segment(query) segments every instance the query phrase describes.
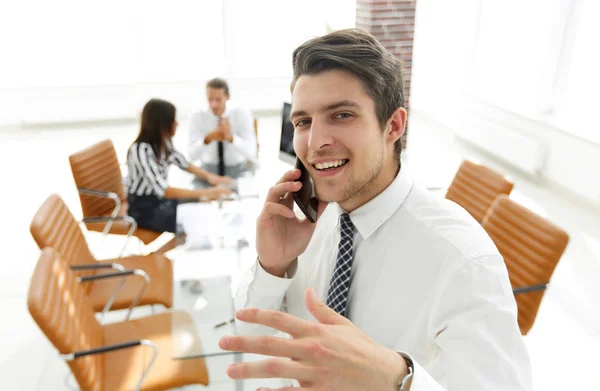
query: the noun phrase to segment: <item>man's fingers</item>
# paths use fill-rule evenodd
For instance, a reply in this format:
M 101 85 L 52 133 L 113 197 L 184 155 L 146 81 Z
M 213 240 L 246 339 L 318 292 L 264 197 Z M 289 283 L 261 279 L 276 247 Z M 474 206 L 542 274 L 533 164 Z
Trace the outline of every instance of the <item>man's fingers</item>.
M 287 193 L 292 192 L 296 192 L 301 188 L 302 184 L 299 182 L 291 182 L 287 182 L 279 183 L 269 189 L 266 197 L 265 204 L 269 202 L 279 202 Z
M 249 323 L 258 324 L 273 328 L 288 334 L 295 338 L 304 336 L 317 335 L 320 331 L 322 326 L 317 323 L 308 321 L 280 311 L 254 308 L 246 308 L 237 311 L 235 315 L 238 320 Z
M 299 179 L 300 177 L 300 170 L 296 169 L 292 169 L 294 170 L 287 171 L 277 182 L 277 184 L 284 183 L 282 182 L 287 182 Z
M 314 316 L 316 320 L 323 324 L 334 325 L 352 325 L 352 323 L 346 318 L 337 313 L 326 305 L 326 304 L 317 297 L 313 287 L 308 287 L 305 292 L 305 304 L 310 313 Z
M 283 338 L 270 336 L 227 336 L 219 339 L 219 347 L 224 350 L 235 352 L 253 353 L 275 357 L 281 357 L 294 358 L 301 353 L 299 352 L 293 353 L 292 350 L 299 350 L 293 346 L 294 341 L 287 338 Z
M 330 352 L 319 343 L 315 341 L 299 340 L 269 336 L 225 336 L 219 342 L 219 347 L 228 351 L 250 353 L 276 357 L 284 357 L 296 360 L 312 360 L 327 359 L 331 357 Z
M 263 212 L 259 217 L 259 220 L 263 220 L 263 221 L 271 219 L 273 216 L 278 215 L 287 218 L 295 218 L 295 212 L 285 205 L 273 202 L 267 202 L 264 207 Z
M 295 379 L 304 382 L 314 381 L 315 372 L 312 368 L 300 363 L 285 359 L 277 358 L 253 362 L 234 364 L 230 365 L 227 370 L 228 376 L 233 379 L 268 378 L 278 378 Z

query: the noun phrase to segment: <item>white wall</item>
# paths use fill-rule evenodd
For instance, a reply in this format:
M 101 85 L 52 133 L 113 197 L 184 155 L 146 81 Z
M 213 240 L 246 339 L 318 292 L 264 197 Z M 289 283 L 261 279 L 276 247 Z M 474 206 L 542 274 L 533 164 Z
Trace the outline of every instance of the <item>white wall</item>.
M 6 129 L 11 129 L 15 126 L 29 126 L 58 123 L 96 121 L 136 118 L 146 101 L 153 97 L 166 99 L 174 103 L 178 109 L 178 116 L 186 116 L 206 104 L 205 91 L 205 79 L 175 82 L 151 82 L 131 84 L 72 87 L 56 87 L 16 89 L 0 92 L 0 105 L 5 110 L 0 112 L 0 126 L 4 125 Z M 254 111 L 280 109 L 283 101 L 289 100 L 289 78 L 229 78 L 233 101 Z
M 0 2 L 0 107 L 0 127 L 47 123 L 97 120 L 135 117 L 146 100 L 152 97 L 160 97 L 172 100 L 183 114 L 204 105 L 204 83 L 210 78 L 217 76 L 226 77 L 231 83 L 233 99 L 253 110 L 280 109 L 282 101 L 289 100 L 289 85 L 291 78 L 291 52 L 305 39 L 326 33 L 328 26 L 337 29 L 354 26 L 355 0 L 318 1 L 262 0 L 213 0 L 209 1 L 179 0 L 168 2 L 153 0 L 106 1 L 95 3 L 68 0 Z
M 595 21 L 600 17 L 600 3 L 593 0 L 508 0 L 504 1 L 482 0 L 466 0 L 458 2 L 448 2 L 441 0 L 420 0 L 417 5 L 411 105 L 413 109 L 427 113 L 462 137 L 481 144 L 498 156 L 508 158 L 515 150 L 507 140 L 506 148 L 500 145 L 512 133 L 516 132 L 541 147 L 544 156 L 537 174 L 540 180 L 593 204 L 600 204 L 600 176 L 596 173 L 600 163 L 600 134 L 595 116 L 598 99 L 593 92 L 600 89 L 598 73 L 600 62 L 596 48 L 600 29 Z M 530 156 L 521 156 L 525 167 Z

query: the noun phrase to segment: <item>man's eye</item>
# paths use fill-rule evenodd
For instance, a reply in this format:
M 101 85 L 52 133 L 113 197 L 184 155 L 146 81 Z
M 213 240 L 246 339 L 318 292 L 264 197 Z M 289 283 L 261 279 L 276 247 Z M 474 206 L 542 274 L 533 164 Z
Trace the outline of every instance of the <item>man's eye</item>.
M 310 120 L 299 120 L 301 121 L 297 121 L 294 126 L 296 127 L 300 127 L 308 125 L 310 122 Z
M 348 113 L 339 113 L 335 115 L 334 118 L 339 119 L 344 119 L 352 117 L 352 114 Z

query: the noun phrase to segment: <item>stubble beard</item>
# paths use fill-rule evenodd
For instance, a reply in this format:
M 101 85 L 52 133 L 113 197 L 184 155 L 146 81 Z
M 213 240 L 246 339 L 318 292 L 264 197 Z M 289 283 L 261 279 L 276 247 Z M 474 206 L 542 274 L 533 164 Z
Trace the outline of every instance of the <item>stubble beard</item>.
M 370 168 L 371 169 L 360 178 L 357 178 L 353 175 L 350 176 L 345 184 L 340 197 L 334 197 L 331 199 L 325 199 L 320 196 L 318 186 L 316 186 L 316 193 L 319 200 L 326 202 L 335 202 L 339 204 L 345 203 L 368 193 L 373 187 L 376 181 L 383 169 L 383 154 L 379 154 L 380 158 L 378 162 Z M 334 180 L 329 180 L 325 179 L 324 181 L 327 186 L 335 186 Z

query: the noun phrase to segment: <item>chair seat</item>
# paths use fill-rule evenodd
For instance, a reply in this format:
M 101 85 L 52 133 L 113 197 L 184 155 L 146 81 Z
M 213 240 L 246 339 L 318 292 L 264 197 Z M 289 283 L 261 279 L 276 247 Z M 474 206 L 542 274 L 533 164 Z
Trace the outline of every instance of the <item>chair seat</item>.
M 163 313 L 129 321 L 105 325 L 103 329 L 103 345 L 108 345 L 146 338 L 156 344 L 159 350 L 157 358 L 142 385 L 141 389 L 147 391 L 155 391 L 171 389 L 191 384 L 209 385 L 209 377 L 204 359 L 172 360 L 172 354 L 173 348 L 171 336 L 171 331 L 174 317 L 178 317 L 177 322 L 187 321 L 192 322 L 192 318 L 188 313 L 181 311 Z M 152 349 L 146 345 L 103 354 L 103 375 L 104 389 L 113 391 L 128 390 L 133 390 L 137 384 L 143 371 L 153 355 Z
M 137 237 L 146 245 L 158 238 L 162 233 L 138 227 L 133 235 Z M 114 221 L 111 225 L 109 232 L 110 234 L 127 235 L 130 229 L 130 224 L 125 221 Z M 92 223 L 86 223 L 86 228 L 91 231 L 99 232 L 103 232 L 107 223 L 103 222 L 96 222 Z M 121 207 L 118 213 L 118 216 L 127 216 L 128 205 L 126 200 L 122 200 Z M 110 217 L 110 214 L 107 214 L 99 217 Z
M 162 254 L 153 253 L 145 256 L 135 256 L 106 260 L 103 262 L 112 262 L 121 264 L 125 269 L 142 269 L 150 276 L 150 282 L 137 305 L 158 304 L 162 304 L 168 308 L 172 307 L 173 293 L 173 277 L 171 261 Z M 113 293 L 120 280 L 118 277 L 113 279 L 95 281 L 91 287 L 88 294 L 94 310 L 100 312 Z M 114 309 L 121 309 L 128 308 L 140 290 L 144 282 L 142 276 L 127 276 L 124 284 L 111 308 Z

